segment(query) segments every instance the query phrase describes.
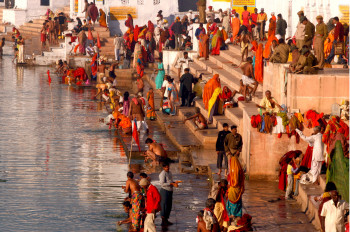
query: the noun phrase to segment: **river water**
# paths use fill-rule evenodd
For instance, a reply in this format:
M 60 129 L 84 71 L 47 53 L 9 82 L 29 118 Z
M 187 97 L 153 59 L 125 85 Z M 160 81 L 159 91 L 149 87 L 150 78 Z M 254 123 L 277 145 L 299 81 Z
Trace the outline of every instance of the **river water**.
M 125 182 L 126 174 L 128 170 L 127 159 L 120 143 L 114 132 L 109 132 L 107 127 L 97 121 L 104 115 L 99 106 L 90 99 L 94 90 L 90 89 L 78 89 L 60 84 L 60 79 L 52 74 L 51 92 L 47 79 L 47 67 L 17 67 L 11 63 L 12 57 L 4 55 L 4 59 L 0 61 L 0 231 L 125 231 L 125 227 L 116 228 L 115 222 L 121 218 L 125 217 L 121 204 L 124 197 L 121 187 Z M 10 54 L 8 47 L 4 54 Z

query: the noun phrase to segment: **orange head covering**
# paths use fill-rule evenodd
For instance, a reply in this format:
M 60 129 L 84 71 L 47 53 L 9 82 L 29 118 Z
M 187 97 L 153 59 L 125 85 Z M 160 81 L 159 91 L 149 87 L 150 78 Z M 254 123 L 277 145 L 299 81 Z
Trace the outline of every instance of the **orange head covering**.
M 245 177 L 244 172 L 240 163 L 237 157 L 233 156 L 230 161 L 230 170 L 228 179 L 229 183 L 228 196 L 229 201 L 234 204 L 238 202 L 241 198 L 244 192 L 244 183 Z
M 203 98 L 203 102 L 206 110 L 207 108 L 208 110 L 209 101 L 212 96 L 212 95 L 216 88 L 220 87 L 221 89 L 221 86 L 219 78 L 219 74 L 215 74 L 206 84 L 204 87 Z

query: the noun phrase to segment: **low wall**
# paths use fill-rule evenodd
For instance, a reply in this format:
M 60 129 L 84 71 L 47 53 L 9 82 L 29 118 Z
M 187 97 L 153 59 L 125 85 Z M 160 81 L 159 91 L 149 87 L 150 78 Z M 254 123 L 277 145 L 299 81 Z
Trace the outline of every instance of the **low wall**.
M 13 25 L 18 26 L 23 25 L 26 21 L 26 10 L 16 9 L 3 9 L 3 19 L 2 19 L 4 23 L 9 23 Z
M 178 58 L 183 57 L 183 52 L 185 52 L 185 51 L 167 50 L 163 50 L 163 63 L 165 71 L 168 74 L 173 66 L 174 66 Z M 187 51 L 190 58 L 193 59 L 194 59 L 197 54 L 196 52 L 191 51 Z
M 307 147 L 307 143 L 301 140 L 297 145 L 294 135 L 289 139 L 287 134 L 283 134 L 281 138 L 277 138 L 277 134 L 266 134 L 257 132 L 257 129 L 251 127 L 250 118 L 246 111 L 243 115 L 243 128 L 244 128 L 242 136 L 243 140 L 242 158 L 246 167 L 249 178 L 254 179 L 268 179 L 273 180 L 277 179 L 279 171 L 279 161 L 282 156 L 286 153 L 292 150 L 300 150 L 304 153 Z M 304 134 L 308 136 L 312 134 L 310 129 L 305 129 Z
M 290 64 L 278 64 L 268 63 L 264 70 L 264 74 L 263 91 L 270 90 L 280 105 L 281 104 L 285 104 L 289 110 L 294 109 L 299 109 L 302 114 L 310 109 L 313 109 L 319 112 L 323 112 L 327 114 L 331 114 L 331 106 L 335 103 L 340 104 L 345 99 L 349 99 L 349 69 L 340 69 L 336 68 L 319 71 L 317 75 L 291 74 L 290 72 L 287 77 L 287 83 L 285 88 L 285 69 Z
M 341 104 L 343 100 L 349 99 L 349 69 L 326 69 L 317 75 L 302 75 L 288 74 L 287 105 L 293 109 L 300 109 L 301 112 L 305 112 L 310 109 L 313 109 L 319 112 L 323 112 L 327 114 L 331 114 L 331 108 L 333 103 Z

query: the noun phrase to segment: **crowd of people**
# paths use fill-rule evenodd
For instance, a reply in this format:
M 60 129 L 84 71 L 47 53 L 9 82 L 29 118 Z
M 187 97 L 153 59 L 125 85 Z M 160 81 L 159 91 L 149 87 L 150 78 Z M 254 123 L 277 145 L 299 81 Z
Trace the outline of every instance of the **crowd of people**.
M 151 178 L 144 173 L 140 173 L 140 180 L 134 180 L 134 172 L 127 172 L 127 178 L 126 185 L 122 187 L 129 196 L 124 199 L 123 206 L 125 211 L 128 215 L 127 219 L 116 222 L 118 225 L 125 224 L 130 224 L 130 228 L 129 231 L 133 231 L 156 232 L 155 219 L 159 211 L 162 221 L 161 225 L 164 229 L 174 224 L 169 221 L 172 208 L 173 196 L 174 188 L 178 188 L 180 181 L 174 181 L 172 173 L 170 170 L 170 164 L 164 161 L 162 164 L 163 171 L 159 174 L 160 192 L 155 186 L 151 184 Z

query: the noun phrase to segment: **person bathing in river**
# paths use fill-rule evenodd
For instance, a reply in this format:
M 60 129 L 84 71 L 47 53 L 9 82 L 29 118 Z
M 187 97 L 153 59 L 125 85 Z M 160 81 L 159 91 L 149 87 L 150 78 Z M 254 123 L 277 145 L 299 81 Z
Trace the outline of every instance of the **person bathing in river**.
M 117 222 L 118 225 L 126 224 L 130 224 L 131 222 L 132 206 L 129 201 L 125 201 L 123 202 L 123 206 L 125 213 L 129 214 L 128 215 L 128 218 L 125 219 Z
M 149 149 L 145 152 L 143 156 L 145 156 L 145 162 L 149 160 L 152 160 L 154 163 L 159 164 L 160 162 L 164 162 L 167 161 L 168 158 L 166 152 L 163 147 L 159 144 L 155 142 L 150 138 L 147 138 L 145 142 L 145 144 L 149 146 Z
M 132 206 L 130 215 L 131 223 L 131 229 L 128 231 L 139 231 L 140 227 L 140 218 L 141 220 L 140 212 L 142 197 L 141 193 L 141 189 L 138 182 L 132 178 L 134 178 L 134 176 L 133 172 L 128 171 L 127 176 L 126 186 L 121 186 L 124 190 L 124 192 L 129 194 L 130 202 Z
M 208 128 L 207 127 L 207 121 L 203 115 L 201 113 L 199 108 L 197 106 L 196 110 L 196 114 L 190 117 L 189 117 L 184 120 L 184 124 L 187 120 L 191 120 L 192 119 L 197 128 L 196 130 L 200 130 Z

